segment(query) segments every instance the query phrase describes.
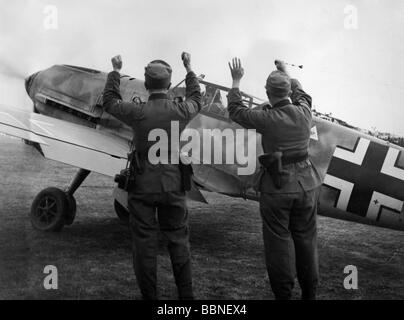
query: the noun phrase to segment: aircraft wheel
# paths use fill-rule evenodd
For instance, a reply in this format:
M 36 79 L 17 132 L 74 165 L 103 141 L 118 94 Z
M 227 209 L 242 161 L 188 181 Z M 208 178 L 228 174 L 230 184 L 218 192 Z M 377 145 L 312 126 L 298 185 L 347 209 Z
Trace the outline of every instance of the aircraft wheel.
M 30 217 L 32 226 L 36 229 L 42 231 L 59 231 L 64 227 L 66 214 L 69 208 L 69 204 L 66 193 L 60 189 L 51 187 L 43 190 L 36 196 L 32 204 Z
M 74 196 L 67 194 L 66 193 L 66 197 L 68 204 L 68 209 L 66 213 L 65 222 L 66 225 L 70 225 L 73 223 L 76 216 L 77 206 Z
M 129 224 L 129 211 L 116 200 L 115 199 L 114 204 L 115 211 L 120 220 L 126 224 Z

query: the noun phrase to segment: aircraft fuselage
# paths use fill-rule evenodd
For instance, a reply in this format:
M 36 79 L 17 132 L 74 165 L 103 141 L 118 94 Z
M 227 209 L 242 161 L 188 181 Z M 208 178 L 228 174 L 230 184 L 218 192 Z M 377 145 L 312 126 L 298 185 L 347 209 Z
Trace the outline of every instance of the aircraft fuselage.
M 319 118 L 314 117 L 310 147 L 310 157 L 324 180 L 320 198 L 320 213 L 331 217 L 400 230 L 404 230 L 404 149 L 363 133 Z M 131 129 L 102 109 L 102 94 L 107 74 L 96 70 L 70 66 L 58 65 L 32 75 L 26 81 L 26 89 L 34 104 L 35 112 L 52 117 L 111 133 L 129 141 L 132 137 Z M 236 173 L 241 163 L 227 164 L 213 164 L 209 164 L 194 165 L 195 182 L 204 189 L 232 196 L 256 200 L 259 196 L 252 188 L 254 174 L 241 176 Z M 203 129 L 211 128 L 236 130 L 242 128 L 230 120 L 223 101 L 213 103 L 218 91 L 225 92 L 225 88 L 206 82 L 205 103 L 200 114 L 192 120 L 188 127 L 201 132 L 201 138 Z M 123 100 L 143 103 L 147 101 L 148 93 L 142 81 L 128 76 L 121 76 L 121 92 Z M 262 153 L 261 137 L 258 133 L 255 140 L 257 152 L 250 161 L 257 162 L 256 157 Z M 183 89 L 180 88 L 170 93 L 172 98 L 183 95 Z M 206 101 L 212 88 L 216 90 L 215 97 L 211 97 Z M 234 143 L 247 143 L 245 139 Z

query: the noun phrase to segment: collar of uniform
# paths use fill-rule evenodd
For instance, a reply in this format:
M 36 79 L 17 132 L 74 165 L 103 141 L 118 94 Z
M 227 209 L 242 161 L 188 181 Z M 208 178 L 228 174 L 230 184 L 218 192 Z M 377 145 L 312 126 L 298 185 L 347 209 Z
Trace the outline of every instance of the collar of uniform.
M 283 100 L 282 100 L 276 103 L 273 107 L 274 108 L 278 108 L 291 104 L 290 100 L 289 99 L 285 99 Z
M 154 93 L 150 95 L 148 99 L 149 101 L 154 100 L 164 99 L 168 99 L 168 97 L 166 93 Z

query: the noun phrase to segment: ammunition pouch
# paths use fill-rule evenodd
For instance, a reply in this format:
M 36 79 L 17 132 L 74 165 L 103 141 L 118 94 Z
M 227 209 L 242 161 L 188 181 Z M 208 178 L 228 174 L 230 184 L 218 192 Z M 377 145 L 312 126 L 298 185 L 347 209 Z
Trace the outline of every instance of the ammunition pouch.
M 143 168 L 141 165 L 139 153 L 135 150 L 128 154 L 128 163 L 127 168 L 123 169 L 120 173 L 116 175 L 114 180 L 118 185 L 119 188 L 128 191 L 135 186 L 135 174 L 143 174 Z
M 133 182 L 131 176 L 130 169 L 128 168 L 121 170 L 119 174 L 115 175 L 114 181 L 118 184 L 118 188 L 128 191 L 130 187 Z

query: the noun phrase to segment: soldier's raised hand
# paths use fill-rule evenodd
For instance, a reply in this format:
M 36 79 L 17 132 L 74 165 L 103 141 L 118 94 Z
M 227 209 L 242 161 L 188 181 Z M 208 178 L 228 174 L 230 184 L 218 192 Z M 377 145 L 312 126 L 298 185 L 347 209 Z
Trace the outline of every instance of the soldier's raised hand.
M 232 87 L 235 88 L 239 87 L 240 81 L 241 79 L 244 75 L 244 70 L 242 66 L 241 67 L 241 62 L 239 58 L 233 58 L 232 61 L 232 63 L 228 62 L 231 73 L 232 79 L 233 79 L 233 83 Z
M 191 55 L 189 53 L 185 52 L 184 51 L 181 55 L 181 58 L 183 62 L 185 69 L 186 67 L 187 72 L 191 71 Z
M 285 62 L 281 60 L 277 59 L 276 61 L 275 59 L 275 65 L 278 71 L 284 72 L 284 73 L 288 74 Z
M 241 80 L 244 74 L 244 70 L 241 65 L 241 62 L 239 58 L 233 58 L 232 61 L 232 65 L 229 61 L 229 66 L 231 73 L 232 79 L 235 80 Z
M 120 72 L 120 71 L 122 68 L 122 59 L 120 55 L 116 55 L 118 56 L 114 56 L 111 60 L 114 72 L 115 71 Z

